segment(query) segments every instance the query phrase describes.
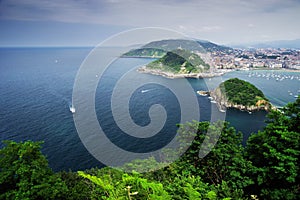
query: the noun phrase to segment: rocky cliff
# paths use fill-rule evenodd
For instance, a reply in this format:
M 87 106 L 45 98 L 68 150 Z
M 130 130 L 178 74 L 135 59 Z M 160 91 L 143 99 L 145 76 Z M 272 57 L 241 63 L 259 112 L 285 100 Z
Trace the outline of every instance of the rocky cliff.
M 230 79 L 222 83 L 214 90 L 210 92 L 210 96 L 216 101 L 220 109 L 231 108 L 235 108 L 241 110 L 251 111 L 262 110 L 270 111 L 273 107 L 271 104 L 261 91 L 253 85 L 248 82 L 235 78 L 234 79 Z

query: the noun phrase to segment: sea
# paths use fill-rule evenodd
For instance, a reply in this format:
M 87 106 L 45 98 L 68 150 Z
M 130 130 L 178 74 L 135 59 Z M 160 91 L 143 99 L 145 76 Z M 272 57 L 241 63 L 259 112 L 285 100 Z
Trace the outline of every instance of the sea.
M 166 85 L 171 85 L 175 88 L 181 88 L 186 82 L 191 86 L 193 98 L 197 100 L 200 115 L 198 121 L 212 121 L 212 115 L 223 116 L 236 130 L 243 133 L 243 144 L 245 144 L 248 136 L 264 128 L 267 113 L 264 111 L 250 112 L 229 109 L 224 113 L 220 112 L 215 104 L 206 96 L 199 96 L 195 91 L 212 89 L 222 82 L 230 78 L 236 77 L 250 82 L 263 91 L 272 104 L 280 108 L 289 102 L 293 102 L 300 93 L 300 72 L 269 70 L 232 71 L 220 77 L 194 79 L 168 79 L 160 76 L 138 73 L 136 69 L 154 60 L 147 58 L 119 58 L 110 64 L 102 77 L 94 76 L 99 79 L 95 96 L 95 109 L 99 123 L 107 137 L 111 137 L 111 141 L 127 151 L 138 152 L 145 152 L 152 151 L 165 145 L 173 138 L 177 128 L 176 124 L 180 123 L 181 117 L 185 110 L 180 109 L 181 101 Z M 91 51 L 92 47 L 26 47 L 12 48 L 0 48 L 0 141 L 6 140 L 23 141 L 27 140 L 38 141 L 43 141 L 42 151 L 46 156 L 53 171 L 68 170 L 82 170 L 94 167 L 103 167 L 104 165 L 90 154 L 82 142 L 77 131 L 73 118 L 77 113 L 72 114 L 69 109 L 72 104 L 72 96 L 74 84 L 80 67 Z M 111 99 L 114 94 L 115 87 L 128 72 L 141 82 L 146 81 L 146 85 L 139 85 L 131 94 L 132 79 L 123 80 L 119 93 L 125 97 L 130 95 L 129 101 L 122 102 L 123 98 L 117 99 L 115 111 L 121 110 L 126 102 L 133 122 L 138 126 L 145 126 L 151 123 L 151 118 L 149 111 L 152 105 L 160 105 L 165 108 L 166 121 L 158 135 L 150 139 L 130 137 L 119 128 L 112 111 Z M 189 99 L 182 103 L 189 104 Z M 1 142 L 0 149 L 4 146 Z

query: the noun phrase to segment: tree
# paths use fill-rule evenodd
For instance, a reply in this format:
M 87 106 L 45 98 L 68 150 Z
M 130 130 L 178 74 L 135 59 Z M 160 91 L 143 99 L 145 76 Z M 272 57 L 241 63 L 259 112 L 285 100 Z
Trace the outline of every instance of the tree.
M 59 172 L 58 175 L 65 183 L 68 189 L 68 191 L 65 197 L 65 199 L 72 200 L 87 200 L 91 199 L 91 193 L 92 195 L 91 188 L 92 187 L 93 187 L 87 180 L 80 176 L 79 176 L 77 172 L 68 171 L 70 172 L 61 171 L 63 172 Z
M 52 199 L 63 198 L 67 191 L 67 188 L 65 184 L 58 176 L 54 174 L 48 166 L 48 162 L 40 150 L 41 146 L 41 142 L 35 142 L 29 141 L 17 143 L 12 141 L 5 141 L 6 146 L 0 150 L 0 199 Z
M 223 191 L 219 190 L 218 197 L 223 198 L 230 196 L 236 199 L 243 198 L 243 189 L 254 183 L 253 182 L 249 175 L 253 169 L 252 163 L 244 158 L 244 150 L 242 146 L 242 137 L 241 133 L 237 133 L 233 127 L 229 127 L 229 123 L 220 121 L 210 125 L 208 122 L 196 122 L 183 125 L 180 129 L 180 139 L 184 145 L 187 137 L 188 139 L 190 134 L 195 134 L 195 128 L 198 128 L 194 141 L 182 158 L 183 162 L 188 164 L 189 170 L 195 175 L 199 175 L 206 183 L 213 184 L 217 189 L 226 188 L 227 191 Z M 202 158 L 199 157 L 199 152 L 205 137 L 210 140 L 212 146 L 216 141 L 216 144 L 207 155 L 206 157 Z
M 257 167 L 255 177 L 256 185 L 252 189 L 265 199 L 300 199 L 299 192 L 300 185 L 299 172 L 299 160 L 300 150 L 299 146 L 300 132 L 299 126 L 300 118 L 300 97 L 294 103 L 290 103 L 280 111 L 272 111 L 268 116 L 267 126 L 264 130 L 252 135 L 248 140 L 246 150 L 248 159 L 252 161 L 255 167 Z

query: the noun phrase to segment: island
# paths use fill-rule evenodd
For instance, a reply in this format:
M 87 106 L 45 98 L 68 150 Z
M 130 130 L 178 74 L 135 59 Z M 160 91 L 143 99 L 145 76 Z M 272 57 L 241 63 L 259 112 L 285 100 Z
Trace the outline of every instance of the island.
M 244 110 L 250 112 L 260 110 L 270 111 L 271 109 L 275 109 L 269 101 L 265 96 L 261 90 L 260 90 L 252 84 L 246 81 L 237 78 L 233 78 L 221 83 L 217 88 L 210 92 L 210 96 L 215 100 L 220 110 L 224 110 L 226 108 L 235 108 L 240 110 Z

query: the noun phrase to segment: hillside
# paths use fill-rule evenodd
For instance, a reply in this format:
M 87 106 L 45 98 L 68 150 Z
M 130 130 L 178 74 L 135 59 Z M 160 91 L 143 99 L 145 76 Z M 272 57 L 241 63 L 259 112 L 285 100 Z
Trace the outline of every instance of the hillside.
M 294 40 L 282 40 L 270 41 L 262 42 L 250 43 L 240 44 L 232 45 L 233 47 L 238 48 L 281 48 L 296 49 L 300 49 L 300 39 L 296 39 Z
M 267 111 L 271 109 L 271 105 L 267 98 L 264 96 L 263 92 L 250 83 L 236 78 L 232 78 L 220 84 L 215 90 L 211 92 L 211 96 L 216 100 L 221 108 L 225 107 L 228 108 L 234 108 L 251 111 L 256 110 L 267 110 Z
M 169 52 L 166 55 L 159 59 L 150 63 L 145 68 L 159 70 L 165 72 L 169 72 L 177 74 L 183 74 L 198 73 L 206 71 L 211 67 L 203 61 L 199 55 L 198 57 L 198 55 L 185 50 L 179 49 Z
M 196 41 L 208 52 L 213 52 L 217 51 L 222 52 L 226 52 L 226 53 L 233 50 L 232 48 L 225 46 L 216 44 L 212 42 L 206 41 Z
M 179 39 L 175 40 L 164 40 L 151 42 L 145 45 L 138 49 L 135 49 L 131 50 L 123 55 L 123 56 L 128 57 L 163 57 L 166 53 L 167 52 L 172 51 L 179 48 L 182 49 L 188 50 L 190 51 L 203 53 L 208 52 L 219 51 L 226 52 L 233 49 L 227 47 L 218 45 L 208 41 L 198 41 L 190 40 Z
M 161 49 L 153 48 L 142 48 L 140 49 L 134 49 L 124 54 L 123 57 L 146 57 L 159 58 L 163 57 L 166 53 L 167 52 Z

